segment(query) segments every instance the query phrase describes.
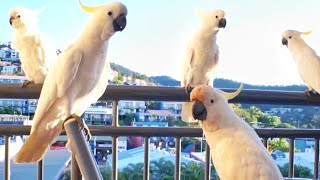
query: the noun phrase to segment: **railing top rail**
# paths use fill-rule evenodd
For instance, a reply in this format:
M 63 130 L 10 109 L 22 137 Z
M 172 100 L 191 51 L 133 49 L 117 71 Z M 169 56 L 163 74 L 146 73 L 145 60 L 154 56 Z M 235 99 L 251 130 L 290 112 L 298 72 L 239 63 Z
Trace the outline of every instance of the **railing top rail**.
M 103 100 L 129 100 L 146 101 L 150 100 L 159 101 L 187 101 L 190 99 L 186 93 L 184 88 L 180 87 L 147 86 L 137 86 L 115 85 L 108 85 L 107 90 L 100 99 Z M 284 91 L 262 90 L 256 90 L 244 89 L 236 98 L 229 101 L 232 103 L 260 104 L 271 104 L 294 105 L 311 105 L 315 106 L 320 105 L 320 96 L 318 95 L 307 96 L 305 92 L 301 91 Z M 41 85 L 31 85 L 25 88 L 21 88 L 21 84 L 0 84 L 0 98 L 6 98 L 23 99 L 27 98 L 32 99 L 38 99 L 41 89 Z M 230 92 L 236 89 L 222 89 L 222 90 Z
M 137 136 L 152 137 L 156 136 L 175 137 L 202 137 L 203 133 L 201 128 L 177 127 L 130 127 L 126 126 L 122 127 L 102 126 L 89 126 L 92 135 L 101 136 Z M 285 137 L 290 138 L 320 138 L 320 129 L 297 129 L 275 128 L 262 128 L 260 129 L 255 129 L 255 130 L 261 138 Z M 18 125 L 14 126 L 10 125 L 6 126 L 0 126 L 0 135 L 29 135 L 31 127 L 29 126 L 20 126 Z M 60 134 L 65 135 L 65 130 Z

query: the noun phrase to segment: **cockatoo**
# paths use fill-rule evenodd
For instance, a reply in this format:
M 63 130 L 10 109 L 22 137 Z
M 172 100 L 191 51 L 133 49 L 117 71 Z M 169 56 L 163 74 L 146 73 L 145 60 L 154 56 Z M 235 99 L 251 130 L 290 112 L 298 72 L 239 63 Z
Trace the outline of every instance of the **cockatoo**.
M 181 86 L 186 88 L 188 95 L 194 86 L 205 84 L 207 85 L 209 84 L 213 86 L 214 72 L 218 63 L 219 55 L 219 51 L 218 46 L 216 42 L 217 38 L 217 34 L 220 28 L 225 28 L 226 24 L 225 13 L 223 10 L 215 10 L 207 12 L 203 12 L 197 9 L 197 13 L 201 18 L 201 25 L 199 30 L 194 34 L 193 38 L 188 45 L 187 50 L 181 83 Z M 182 120 L 186 122 L 193 122 L 195 121 L 192 115 L 192 105 L 189 101 L 182 104 Z
M 93 13 L 91 19 L 78 38 L 72 45 L 59 55 L 57 60 L 48 73 L 43 85 L 38 104 L 34 117 L 30 135 L 20 150 L 15 157 L 15 163 L 29 163 L 38 161 L 42 159 L 49 146 L 61 132 L 64 122 L 71 117 L 76 117 L 78 121 L 83 123 L 80 117 L 87 108 L 101 97 L 107 86 L 108 81 L 107 79 L 109 64 L 106 60 L 107 51 L 109 39 L 118 31 L 122 31 L 126 26 L 127 9 L 125 5 L 115 2 L 96 7 L 89 7 L 84 5 L 79 1 L 81 8 L 87 12 Z
M 308 35 L 312 32 L 311 31 L 305 32 L 301 32 L 293 30 L 288 30 L 282 33 L 282 44 L 287 46 L 291 53 L 296 63 L 299 73 L 300 76 L 308 88 L 305 92 L 310 96 L 310 93 L 314 93 L 313 90 L 314 90 L 318 93 L 320 93 L 320 58 L 312 48 L 306 44 L 302 37 L 304 35 Z
M 194 118 L 202 121 L 202 128 L 211 151 L 212 160 L 220 179 L 224 179 L 229 180 L 233 179 L 242 180 L 280 180 L 284 179 L 281 174 L 277 166 L 254 130 L 243 120 L 237 116 L 228 103 L 228 99 L 235 97 L 240 93 L 242 86 L 235 92 L 230 94 L 213 88 L 208 85 L 200 85 L 193 89 L 190 96 L 191 101 L 194 101 L 193 110 L 193 114 Z
M 24 71 L 28 79 L 29 80 L 22 84 L 22 87 L 24 87 L 31 83 L 43 84 L 44 80 L 49 69 L 54 62 L 57 57 L 55 50 L 52 46 L 48 39 L 40 30 L 38 26 L 38 15 L 46 9 L 44 7 L 38 10 L 32 10 L 27 8 L 21 7 L 16 7 L 9 10 L 10 20 L 9 19 L 10 24 L 15 31 L 11 46 L 18 51 L 22 68 Z

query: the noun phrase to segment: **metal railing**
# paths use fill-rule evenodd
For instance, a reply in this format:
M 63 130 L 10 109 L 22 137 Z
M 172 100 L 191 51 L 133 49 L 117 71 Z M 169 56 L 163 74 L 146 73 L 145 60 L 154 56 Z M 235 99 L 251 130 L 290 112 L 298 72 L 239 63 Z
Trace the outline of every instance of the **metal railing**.
M 169 127 L 165 128 L 121 127 L 118 126 L 118 102 L 121 100 L 141 100 L 146 101 L 150 100 L 161 101 L 188 101 L 189 97 L 185 92 L 184 88 L 178 87 L 119 86 L 109 85 L 101 100 L 113 100 L 113 121 L 112 126 L 93 126 L 89 127 L 91 131 L 92 135 L 103 136 L 112 136 L 112 179 L 116 180 L 118 176 L 117 166 L 118 153 L 117 138 L 120 136 L 141 136 L 145 137 L 145 149 L 144 168 L 143 179 L 149 180 L 149 137 L 154 136 L 169 136 L 176 137 L 176 152 L 175 175 L 176 180 L 180 180 L 181 162 L 180 164 L 181 146 L 181 137 L 201 137 L 203 133 L 200 128 L 177 128 Z M 244 90 L 236 98 L 230 101 L 230 103 L 261 104 L 303 105 L 309 105 L 313 106 L 320 105 L 320 96 L 306 96 L 305 92 L 283 91 Z M 267 139 L 275 137 L 284 137 L 290 139 L 289 148 L 290 146 L 289 159 L 289 178 L 293 178 L 294 138 L 315 138 L 315 148 L 314 179 L 318 179 L 319 144 L 320 130 L 294 129 L 256 129 L 256 131 L 263 140 L 264 145 L 267 146 Z M 24 98 L 37 99 L 40 93 L 41 85 L 32 85 L 27 88 L 20 88 L 20 84 L 2 84 L 0 87 L 0 98 Z M 30 126 L 0 126 L 0 135 L 5 135 L 5 158 L 4 179 L 10 179 L 10 163 L 8 155 L 9 149 L 9 136 L 16 135 L 28 135 L 30 131 Z M 207 180 L 211 178 L 210 169 L 210 150 L 207 144 L 205 159 L 205 179 Z M 76 161 L 72 158 L 72 179 L 80 178 L 78 167 L 74 165 Z M 38 164 L 38 179 L 43 179 L 43 164 L 41 160 Z M 234 91 L 234 89 L 222 89 L 225 91 Z

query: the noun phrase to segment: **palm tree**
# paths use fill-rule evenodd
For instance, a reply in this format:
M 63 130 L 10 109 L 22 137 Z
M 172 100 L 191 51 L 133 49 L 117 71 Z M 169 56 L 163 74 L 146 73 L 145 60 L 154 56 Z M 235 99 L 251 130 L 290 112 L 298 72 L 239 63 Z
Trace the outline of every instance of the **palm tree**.
M 135 164 L 130 163 L 129 165 L 122 170 L 119 174 L 119 180 L 125 180 L 138 179 L 142 179 L 143 177 L 143 170 L 144 166 L 143 163 L 139 163 Z
M 168 161 L 163 158 L 162 158 L 157 161 L 151 161 L 150 164 L 150 170 L 151 178 L 149 179 L 162 180 L 166 180 L 173 179 L 174 171 L 174 164 L 170 161 Z
M 203 164 L 199 164 L 194 162 L 189 162 L 188 164 L 184 163 L 181 164 L 181 179 L 184 180 L 192 179 L 193 180 L 197 180 L 204 179 L 204 166 Z

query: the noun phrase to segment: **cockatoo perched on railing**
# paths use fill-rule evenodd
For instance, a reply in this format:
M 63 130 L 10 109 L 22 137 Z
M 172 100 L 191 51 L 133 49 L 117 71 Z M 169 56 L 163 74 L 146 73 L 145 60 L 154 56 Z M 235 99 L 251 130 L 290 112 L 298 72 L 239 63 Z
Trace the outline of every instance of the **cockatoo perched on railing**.
M 193 114 L 194 118 L 202 121 L 202 128 L 211 150 L 212 161 L 221 180 L 284 180 L 277 166 L 271 156 L 263 145 L 260 139 L 254 130 L 243 120 L 237 116 L 228 103 L 228 99 L 233 98 L 239 94 L 242 88 L 242 85 L 235 93 L 226 93 L 217 89 L 215 89 L 207 85 L 201 85 L 196 87 L 192 90 L 190 100 L 194 101 L 193 110 Z
M 308 88 L 305 92 L 310 96 L 310 93 L 314 93 L 314 89 L 319 95 L 320 91 L 320 58 L 312 48 L 306 44 L 307 43 L 303 40 L 302 36 L 311 34 L 311 31 L 305 32 L 301 32 L 293 30 L 288 30 L 282 33 L 282 44 L 287 46 L 291 53 L 296 63 L 298 70 L 300 76 Z
M 12 42 L 12 47 L 19 52 L 19 54 L 21 65 L 28 79 L 21 87 L 24 87 L 31 83 L 43 84 L 45 78 L 49 68 L 57 57 L 55 50 L 51 45 L 49 41 L 45 35 L 41 32 L 38 26 L 38 15 L 46 9 L 44 7 L 38 10 L 32 10 L 27 8 L 21 7 L 17 7 L 9 10 L 10 20 L 9 19 L 10 25 L 15 29 L 14 36 Z
M 205 84 L 207 85 L 209 84 L 213 86 L 214 72 L 218 63 L 219 57 L 219 53 L 218 46 L 216 43 L 217 38 L 217 34 L 220 28 L 225 28 L 226 24 L 225 13 L 223 10 L 215 10 L 207 12 L 204 12 L 197 10 L 197 14 L 201 17 L 201 25 L 199 30 L 197 31 L 188 45 L 183 72 L 183 74 L 181 82 L 181 86 L 186 88 L 188 95 L 194 86 Z M 189 102 L 184 102 L 182 106 L 182 120 L 186 122 L 193 122 L 195 121 L 192 115 L 192 104 Z
M 126 6 L 120 3 L 109 3 L 105 5 L 97 7 L 88 7 L 84 5 L 79 1 L 82 9 L 93 14 L 90 20 L 76 41 L 66 50 L 59 55 L 57 60 L 48 73 L 43 86 L 33 121 L 30 136 L 15 157 L 15 162 L 20 163 L 29 163 L 41 160 L 50 145 L 61 132 L 64 122 L 71 117 L 76 117 L 82 126 L 86 127 L 84 123 L 80 117 L 86 109 L 88 107 L 102 96 L 106 89 L 108 81 L 107 78 L 109 68 L 109 64 L 106 60 L 107 51 L 109 39 L 118 31 L 122 31 L 126 25 L 126 20 L 127 10 Z

